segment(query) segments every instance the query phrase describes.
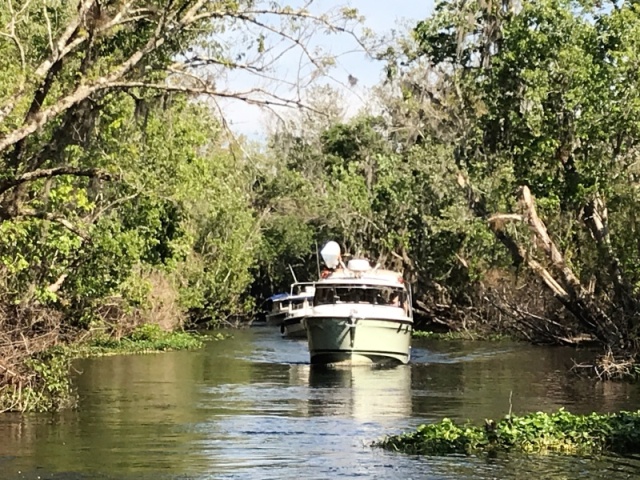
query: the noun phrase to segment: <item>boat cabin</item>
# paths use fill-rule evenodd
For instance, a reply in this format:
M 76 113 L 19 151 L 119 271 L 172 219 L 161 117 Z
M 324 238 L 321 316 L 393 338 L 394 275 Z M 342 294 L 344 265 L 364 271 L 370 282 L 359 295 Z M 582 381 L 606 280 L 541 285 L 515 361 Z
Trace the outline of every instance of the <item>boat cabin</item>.
M 406 314 L 410 315 L 411 298 L 402 278 L 397 272 L 376 267 L 372 268 L 367 259 L 351 259 L 345 269 L 344 266 L 326 271 L 321 280 L 316 283 L 315 292 L 313 303 L 317 306 L 333 304 L 363 304 L 379 306 L 402 308 Z
M 321 284 L 317 285 L 314 299 L 314 305 L 347 303 L 366 304 L 402 307 L 408 303 L 408 296 L 406 290 L 402 287 L 381 286 L 361 284 L 359 285 L 346 285 L 342 284 Z
M 290 292 L 277 294 L 269 298 L 271 302 L 271 306 L 270 310 L 267 314 L 267 321 L 272 323 L 275 322 L 280 323 L 286 317 L 301 309 L 308 308 L 313 305 L 313 301 L 315 290 L 312 283 L 296 283 L 292 284 Z

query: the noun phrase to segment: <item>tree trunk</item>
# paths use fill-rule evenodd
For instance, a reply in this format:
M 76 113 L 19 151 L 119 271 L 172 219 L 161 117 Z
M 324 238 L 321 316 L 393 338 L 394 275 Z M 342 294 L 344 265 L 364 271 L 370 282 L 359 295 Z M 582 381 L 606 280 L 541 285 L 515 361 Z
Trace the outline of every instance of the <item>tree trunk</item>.
M 489 220 L 489 225 L 498 240 L 506 246 L 515 262 L 520 262 L 523 258 L 527 265 L 540 279 L 553 295 L 578 321 L 587 332 L 595 336 L 599 341 L 605 345 L 616 348 L 625 347 L 627 340 L 617 324 L 599 307 L 590 292 L 581 283 L 573 271 L 567 264 L 563 256 L 551 238 L 544 223 L 538 216 L 535 205 L 535 201 L 528 187 L 524 186 L 520 190 L 520 201 L 523 211 L 523 215 L 513 214 L 501 214 L 492 216 Z M 504 230 L 504 225 L 510 221 L 522 221 L 526 223 L 534 237 L 536 245 L 544 254 L 549 264 L 548 268 L 538 261 Z
M 633 314 L 638 310 L 638 302 L 632 297 L 632 288 L 625 278 L 620 261 L 614 252 L 607 223 L 608 219 L 607 209 L 602 199 L 598 195 L 594 200 L 590 201 L 585 207 L 583 212 L 582 219 L 598 246 L 598 251 L 600 255 L 607 263 L 607 270 L 614 288 L 614 299 L 615 303 L 621 306 L 626 313 Z

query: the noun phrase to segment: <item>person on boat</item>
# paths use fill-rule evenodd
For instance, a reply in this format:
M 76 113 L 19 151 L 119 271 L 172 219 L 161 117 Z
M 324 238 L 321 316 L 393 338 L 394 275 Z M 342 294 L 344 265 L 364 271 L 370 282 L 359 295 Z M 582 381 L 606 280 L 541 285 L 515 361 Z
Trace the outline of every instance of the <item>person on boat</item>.
M 400 296 L 399 292 L 394 292 L 394 293 L 391 298 L 390 305 L 397 307 L 400 307 Z
M 362 303 L 363 301 L 362 294 L 363 292 L 359 289 L 353 289 L 352 293 L 351 294 L 351 298 L 353 303 Z

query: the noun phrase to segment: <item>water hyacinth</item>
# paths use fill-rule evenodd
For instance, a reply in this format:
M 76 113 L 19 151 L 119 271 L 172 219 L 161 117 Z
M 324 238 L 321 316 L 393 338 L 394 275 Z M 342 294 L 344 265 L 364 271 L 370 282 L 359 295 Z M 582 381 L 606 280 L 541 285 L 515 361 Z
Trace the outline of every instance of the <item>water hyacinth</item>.
M 374 446 L 410 454 L 435 455 L 458 454 L 471 454 L 492 451 L 515 451 L 544 454 L 549 452 L 572 454 L 629 453 L 640 451 L 640 411 L 603 414 L 576 415 L 561 409 L 554 413 L 537 412 L 522 416 L 508 416 L 497 422 L 486 420 L 484 425 L 479 426 L 468 423 L 460 425 L 447 418 L 438 423 L 419 426 L 416 431 L 388 437 L 374 443 Z

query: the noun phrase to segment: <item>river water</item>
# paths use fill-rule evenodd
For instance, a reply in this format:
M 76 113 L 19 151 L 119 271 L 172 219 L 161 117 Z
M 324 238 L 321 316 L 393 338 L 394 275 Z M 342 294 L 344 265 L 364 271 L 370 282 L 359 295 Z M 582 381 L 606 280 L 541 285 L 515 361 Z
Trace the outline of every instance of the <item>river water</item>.
M 640 408 L 640 386 L 617 383 L 597 383 L 573 378 L 565 372 L 584 353 L 569 349 L 533 347 L 519 344 L 447 342 L 414 339 L 411 365 L 382 370 L 360 367 L 326 370 L 310 368 L 305 341 L 280 339 L 275 328 L 260 327 L 230 332 L 234 338 L 209 342 L 202 351 L 86 359 L 75 363 L 78 408 L 55 415 L 0 415 L 0 479 L 53 479 L 57 480 L 106 479 L 247 479 L 520 479 L 535 476 L 542 479 L 605 478 L 609 480 L 640 477 L 640 457 L 583 458 L 560 456 L 499 455 L 495 458 L 455 456 L 441 457 L 408 456 L 369 447 L 372 440 L 446 417 L 458 420 L 496 418 L 509 412 L 550 411 L 564 406 L 572 412 L 611 411 Z

